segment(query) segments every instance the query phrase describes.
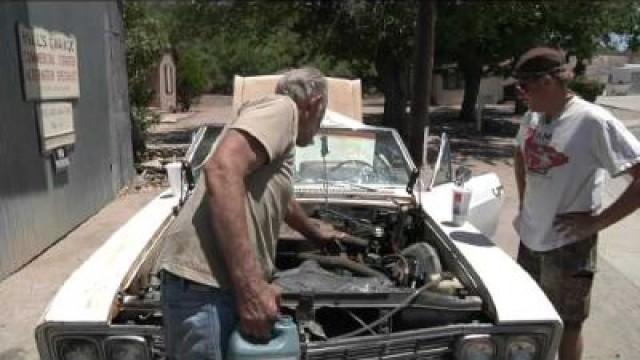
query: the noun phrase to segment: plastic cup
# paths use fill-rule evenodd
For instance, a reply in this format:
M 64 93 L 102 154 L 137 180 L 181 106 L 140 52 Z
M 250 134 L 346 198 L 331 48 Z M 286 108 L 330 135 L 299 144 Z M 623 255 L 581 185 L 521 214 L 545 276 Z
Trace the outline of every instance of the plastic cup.
M 457 226 L 462 226 L 467 220 L 469 210 L 471 195 L 472 194 L 471 190 L 456 186 L 453 190 L 452 222 Z
M 175 196 L 180 196 L 181 192 L 182 184 L 182 163 L 178 162 L 173 162 L 165 165 L 165 166 L 171 191 Z

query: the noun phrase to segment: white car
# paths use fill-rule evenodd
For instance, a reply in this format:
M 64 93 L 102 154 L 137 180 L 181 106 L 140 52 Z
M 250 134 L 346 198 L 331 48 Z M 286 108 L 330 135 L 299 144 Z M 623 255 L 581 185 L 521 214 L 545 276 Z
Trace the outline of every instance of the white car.
M 494 173 L 471 177 L 464 185 L 472 191 L 468 221 L 458 227 L 452 223 L 452 193 L 454 173 L 463 178 L 467 170 L 453 170 L 447 137 L 441 136 L 436 164 L 419 175 L 396 130 L 366 125 L 329 111 L 314 145 L 296 150 L 295 194 L 309 214 L 351 235 L 343 245 L 326 254 L 310 247 L 300 235 L 283 226 L 278 247 L 276 282 L 283 288 L 282 313 L 292 316 L 298 328 L 301 359 L 363 359 L 554 360 L 562 329 L 562 323 L 555 310 L 536 283 L 505 253 L 492 242 L 502 201 L 502 186 Z M 165 192 L 152 201 L 121 228 L 69 278 L 52 301 L 35 331 L 40 357 L 47 360 L 147 360 L 163 358 L 162 313 L 159 303 L 160 283 L 152 270 L 165 231 L 171 224 L 184 201 L 189 201 L 189 186 L 185 186 L 185 193 L 178 197 Z M 203 127 L 196 132 L 186 156 L 185 183 L 195 184 L 205 155 L 214 146 L 220 127 Z

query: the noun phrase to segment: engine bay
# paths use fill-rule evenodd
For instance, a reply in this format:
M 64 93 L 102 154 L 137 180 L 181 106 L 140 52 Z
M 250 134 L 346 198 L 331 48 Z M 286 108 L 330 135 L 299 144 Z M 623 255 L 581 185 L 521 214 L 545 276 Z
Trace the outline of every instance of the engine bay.
M 470 286 L 464 284 L 455 261 L 445 252 L 433 231 L 426 225 L 423 213 L 412 203 L 387 206 L 355 205 L 331 205 L 316 203 L 303 206 L 311 218 L 319 220 L 317 226 L 329 226 L 348 235 L 334 244 L 321 249 L 316 248 L 300 234 L 284 225 L 279 239 L 274 280 L 283 290 L 282 312 L 294 317 L 299 327 L 302 338 L 308 341 L 317 341 L 361 335 L 382 334 L 411 329 L 445 325 L 483 319 L 481 299 Z
M 358 336 L 391 334 L 396 332 L 488 320 L 482 299 L 457 259 L 430 226 L 421 209 L 412 202 L 399 203 L 391 202 L 373 205 L 355 201 L 349 204 L 328 204 L 324 202 L 303 203 L 304 210 L 320 226 L 328 226 L 347 234 L 334 244 L 321 248 L 285 225 L 281 228 L 276 255 L 276 270 L 272 281 L 282 288 L 281 313 L 292 317 L 297 324 L 301 341 L 309 344 Z M 162 316 L 159 306 L 160 282 L 156 274 L 141 269 L 132 283 L 120 296 L 113 324 L 162 325 Z

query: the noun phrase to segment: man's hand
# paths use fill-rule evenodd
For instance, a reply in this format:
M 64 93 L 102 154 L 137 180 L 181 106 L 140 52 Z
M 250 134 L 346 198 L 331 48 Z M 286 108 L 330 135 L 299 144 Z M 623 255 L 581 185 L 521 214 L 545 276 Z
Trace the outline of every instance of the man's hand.
M 239 316 L 240 331 L 249 341 L 262 342 L 267 342 L 271 337 L 271 333 L 274 323 L 277 319 L 279 314 L 280 300 L 280 287 L 261 281 L 246 291 L 236 293 L 237 308 Z
M 334 243 L 347 236 L 346 234 L 336 230 L 329 224 L 319 222 L 308 217 L 300 205 L 294 198 L 289 202 L 288 211 L 285 221 L 293 230 L 297 231 L 306 238 L 314 242 L 317 246 L 322 247 Z
M 597 217 L 587 213 L 569 213 L 556 216 L 554 223 L 554 229 L 568 239 L 575 241 L 581 240 L 595 234 L 599 231 Z
M 331 229 L 320 231 L 319 236 L 315 240 L 316 244 L 324 251 L 331 254 L 341 253 L 345 250 L 342 241 L 349 235 L 345 233 L 331 228 Z
M 321 245 L 326 245 L 332 243 L 339 242 L 349 235 L 345 233 L 328 227 L 325 229 L 321 229 L 319 235 L 316 240 Z

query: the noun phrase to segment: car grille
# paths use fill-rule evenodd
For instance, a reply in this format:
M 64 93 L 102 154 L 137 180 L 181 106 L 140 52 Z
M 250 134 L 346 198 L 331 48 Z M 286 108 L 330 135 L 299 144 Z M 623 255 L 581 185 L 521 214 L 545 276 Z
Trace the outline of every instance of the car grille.
M 448 360 L 453 359 L 453 353 L 454 337 L 450 336 L 443 338 L 402 338 L 390 340 L 362 340 L 346 344 L 333 346 L 324 344 L 317 347 L 310 345 L 307 349 L 304 359 L 309 360 L 340 360 L 344 359 L 355 360 L 403 360 L 407 359 L 424 360 Z

